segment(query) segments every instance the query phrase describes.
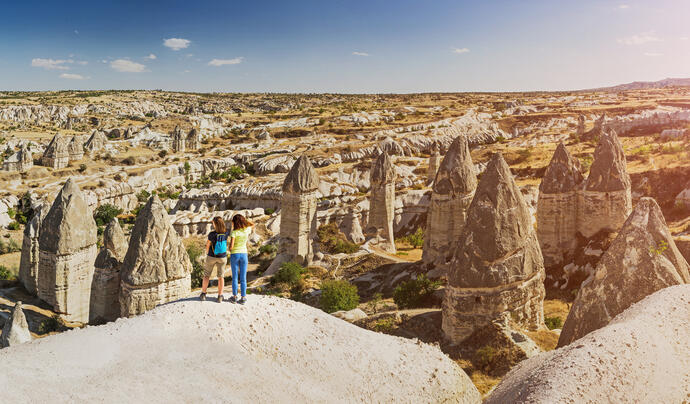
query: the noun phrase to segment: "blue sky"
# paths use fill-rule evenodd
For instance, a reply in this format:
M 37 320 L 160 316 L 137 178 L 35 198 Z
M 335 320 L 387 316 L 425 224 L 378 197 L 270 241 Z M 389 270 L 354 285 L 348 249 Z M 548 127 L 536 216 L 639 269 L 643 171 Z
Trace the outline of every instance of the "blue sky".
M 690 77 L 690 2 L 678 0 L 636 1 L 587 1 L 524 0 L 516 1 L 379 0 L 261 1 L 5 1 L 0 8 L 0 90 L 105 89 L 161 89 L 190 91 L 355 92 L 494 91 L 549 90 L 588 88 L 640 80 L 656 80 L 668 77 Z

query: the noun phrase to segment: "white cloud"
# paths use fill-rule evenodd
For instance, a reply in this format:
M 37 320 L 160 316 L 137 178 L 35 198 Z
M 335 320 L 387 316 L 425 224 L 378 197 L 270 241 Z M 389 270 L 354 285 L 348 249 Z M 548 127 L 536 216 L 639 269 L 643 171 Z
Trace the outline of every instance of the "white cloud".
M 365 52 L 361 52 L 355 51 L 351 53 L 353 54 L 351 55 L 360 56 L 369 56 L 371 55 Z
M 124 59 L 118 59 L 110 62 L 110 67 L 115 70 L 121 72 L 144 72 L 147 70 L 145 65 L 128 60 Z
M 452 52 L 457 54 L 461 54 L 468 53 L 471 51 L 467 48 L 453 48 Z
M 74 32 L 74 33 L 78 35 L 79 33 L 79 31 L 75 29 Z
M 679 40 L 684 41 L 688 41 L 690 38 L 690 37 L 686 36 L 683 36 L 679 38 Z
M 210 66 L 215 66 L 217 67 L 225 65 L 232 65 L 239 64 L 243 61 L 244 57 L 235 57 L 237 58 L 229 59 L 215 59 L 211 60 L 208 64 Z
M 31 62 L 31 67 L 38 67 L 43 68 L 47 70 L 67 70 L 70 68 L 64 65 L 70 63 L 73 61 L 65 60 L 58 60 L 39 58 L 34 58 Z
M 634 35 L 624 38 L 618 39 L 617 42 L 622 44 L 631 46 L 634 45 L 641 45 L 654 42 L 660 42 L 663 40 L 658 37 L 654 31 L 649 31 Z
M 83 66 L 88 65 L 88 61 L 77 61 L 76 63 Z
M 81 80 L 87 79 L 89 77 L 85 77 L 79 74 L 64 73 L 59 76 L 59 77 L 64 79 Z
M 618 7 L 618 9 L 629 9 L 630 6 L 627 4 L 620 4 Z
M 164 40 L 163 45 L 175 51 L 179 51 L 179 50 L 187 48 L 191 42 L 190 40 L 179 38 L 170 38 Z
M 149 54 L 149 55 L 144 58 L 146 59 L 153 60 L 157 59 L 157 56 L 154 54 L 153 53 Z
M 645 51 L 644 56 L 650 57 L 654 57 L 663 56 L 663 54 L 662 53 L 652 52 L 646 52 Z

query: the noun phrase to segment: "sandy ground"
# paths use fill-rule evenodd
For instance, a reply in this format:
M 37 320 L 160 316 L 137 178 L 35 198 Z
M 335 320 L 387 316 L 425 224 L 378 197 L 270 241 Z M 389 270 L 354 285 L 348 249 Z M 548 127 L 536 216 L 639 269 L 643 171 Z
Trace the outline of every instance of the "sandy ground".
M 367 331 L 300 303 L 274 297 L 250 295 L 246 306 L 189 299 L 162 306 L 144 315 L 100 326 L 70 331 L 0 351 L 0 401 L 13 403 L 36 402 L 266 402 L 278 403 L 311 402 L 446 402 L 479 403 L 479 394 L 465 373 L 436 347 L 415 341 Z
M 538 355 L 519 364 L 509 373 L 489 398 L 486 403 L 645 403 L 690 403 L 690 305 L 690 285 L 680 285 L 664 289 L 642 300 L 619 315 L 607 326 L 591 333 L 563 348 Z

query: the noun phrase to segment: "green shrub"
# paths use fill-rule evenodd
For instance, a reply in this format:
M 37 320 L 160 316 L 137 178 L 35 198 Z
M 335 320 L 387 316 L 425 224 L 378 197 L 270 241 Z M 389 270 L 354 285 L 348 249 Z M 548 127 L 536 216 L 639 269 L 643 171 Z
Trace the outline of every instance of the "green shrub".
M 110 223 L 113 219 L 122 213 L 122 209 L 121 209 L 114 205 L 110 204 L 102 204 L 94 211 L 93 216 L 97 226 L 105 226 Z
M 147 202 L 151 195 L 148 191 L 144 190 L 139 191 L 136 195 L 138 202 L 143 203 Z
M 80 164 L 78 171 L 81 173 L 85 172 L 87 168 L 86 164 L 82 164 L 84 163 Z
M 480 369 L 485 369 L 491 366 L 492 363 L 497 354 L 497 350 L 492 347 L 487 345 L 481 348 L 476 351 L 476 360 L 477 364 Z
M 424 231 L 422 228 L 418 228 L 414 233 L 403 237 L 399 239 L 399 241 L 407 243 L 411 246 L 415 248 L 422 248 L 424 244 Z
M 387 333 L 392 331 L 395 327 L 395 320 L 391 317 L 386 317 L 388 318 L 383 318 L 376 321 L 373 326 L 374 331 L 378 332 Z
M 272 255 L 276 253 L 278 249 L 277 245 L 269 243 L 269 244 L 262 245 L 259 249 L 259 253 L 267 255 Z
M 425 274 L 420 274 L 416 279 L 403 282 L 396 287 L 393 294 L 394 301 L 398 307 L 403 309 L 420 307 L 429 296 L 440 286 L 440 282 L 428 279 Z
M 196 288 L 201 287 L 203 278 L 204 270 L 203 264 L 199 262 L 198 258 L 204 254 L 203 249 L 199 246 L 195 244 L 190 244 L 186 249 L 187 253 L 192 264 L 191 283 L 192 288 Z
M 59 317 L 60 316 L 56 314 L 51 317 L 46 319 L 41 322 L 38 328 L 38 334 L 44 334 L 57 331 L 63 326 L 63 320 Z
M 332 313 L 336 311 L 345 310 L 351 310 L 357 307 L 359 303 L 359 297 L 357 287 L 344 280 L 331 280 L 323 283 L 321 289 L 322 292 L 320 300 L 322 310 L 328 313 Z
M 550 330 L 562 328 L 563 322 L 561 318 L 557 316 L 553 316 L 555 317 L 546 317 L 545 319 L 545 323 L 546 325 Z
M 1 239 L 0 240 L 0 254 L 7 254 L 21 251 L 21 248 L 15 240 L 11 239 L 7 243 Z
M 19 230 L 20 228 L 20 224 L 16 221 L 12 221 L 14 222 L 9 223 L 8 228 L 10 230 Z
M 16 278 L 14 274 L 6 267 L 4 266 L 0 266 L 0 280 L 12 280 Z
M 317 230 L 317 235 L 323 251 L 333 254 L 337 254 L 340 253 L 351 254 L 360 249 L 358 245 L 347 240 L 343 233 L 338 228 L 334 222 L 333 222 L 320 226 Z
M 299 286 L 302 280 L 302 276 L 306 271 L 304 267 L 294 262 L 287 262 L 282 264 L 277 273 L 273 276 L 272 281 L 275 284 L 283 283 L 293 288 Z
M 268 208 L 264 209 L 265 214 L 268 215 L 272 215 L 275 211 L 276 210 L 271 208 Z

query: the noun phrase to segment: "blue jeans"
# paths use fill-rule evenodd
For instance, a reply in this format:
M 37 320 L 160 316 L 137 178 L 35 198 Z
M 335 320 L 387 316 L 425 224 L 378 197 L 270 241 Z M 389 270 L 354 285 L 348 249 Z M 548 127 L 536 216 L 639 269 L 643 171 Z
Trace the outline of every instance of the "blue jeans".
M 239 278 L 241 285 L 241 296 L 245 298 L 246 294 L 247 283 L 246 279 L 248 263 L 248 253 L 236 253 L 230 255 L 230 261 L 232 273 L 232 287 L 233 295 L 236 296 L 238 287 L 238 271 L 239 273 Z

